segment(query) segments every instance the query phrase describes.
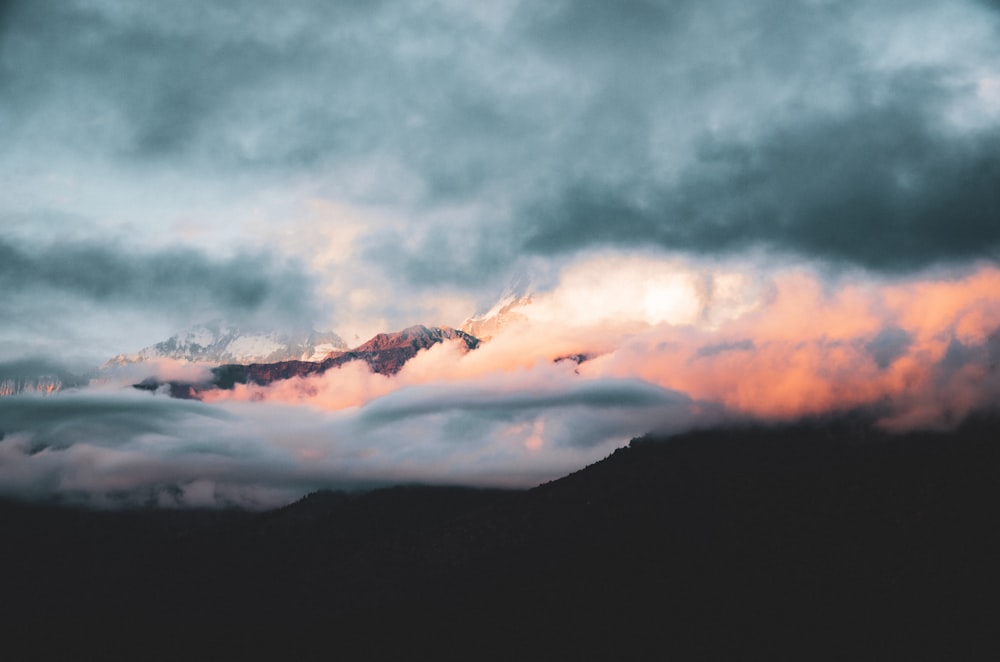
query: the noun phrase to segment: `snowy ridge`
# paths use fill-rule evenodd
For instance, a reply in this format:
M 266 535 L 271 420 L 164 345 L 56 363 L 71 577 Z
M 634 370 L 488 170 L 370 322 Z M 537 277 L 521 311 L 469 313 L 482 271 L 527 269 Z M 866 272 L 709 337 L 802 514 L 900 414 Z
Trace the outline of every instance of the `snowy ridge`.
M 336 333 L 311 331 L 298 334 L 245 330 L 219 322 L 196 326 L 175 335 L 170 338 L 132 354 L 121 354 L 108 361 L 107 366 L 122 365 L 165 359 L 196 363 L 226 364 L 231 363 L 246 364 L 292 360 L 321 361 L 331 352 L 346 349 L 346 345 Z
M 532 303 L 532 295 L 528 293 L 523 295 L 507 294 L 500 299 L 488 312 L 468 318 L 461 326 L 460 330 L 483 341 L 487 341 L 499 332 L 502 328 L 516 321 L 525 319 L 525 315 L 520 310 Z

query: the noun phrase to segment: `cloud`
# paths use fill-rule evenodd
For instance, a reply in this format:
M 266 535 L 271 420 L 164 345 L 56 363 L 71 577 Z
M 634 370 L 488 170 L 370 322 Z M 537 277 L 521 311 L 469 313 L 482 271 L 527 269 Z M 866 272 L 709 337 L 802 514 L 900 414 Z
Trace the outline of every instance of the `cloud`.
M 734 341 L 702 346 L 696 352 L 696 357 L 712 357 L 724 352 L 741 351 L 754 351 L 754 342 L 749 339 Z
M 399 482 L 423 482 L 515 486 L 528 486 L 553 478 L 600 458 L 672 411 L 676 426 L 690 423 L 689 402 L 647 385 L 610 382 L 549 395 L 546 402 L 510 395 L 506 401 L 476 400 L 445 409 L 435 405 L 442 386 L 412 387 L 390 402 L 367 409 L 329 412 L 273 401 L 200 403 L 119 391 L 0 399 L 0 418 L 5 427 L 0 442 L 0 494 L 36 499 L 52 498 L 101 506 L 131 505 L 268 507 L 282 504 L 315 489 L 364 487 Z
M 534 302 L 481 349 L 464 355 L 445 345 L 423 352 L 392 379 L 351 364 L 320 377 L 214 394 L 207 405 L 133 399 L 106 384 L 86 393 L 6 404 L 0 484 L 13 493 L 90 495 L 171 503 L 272 502 L 314 486 L 416 479 L 525 484 L 580 466 L 633 434 L 737 416 L 784 418 L 873 405 L 890 427 L 948 425 L 995 396 L 1000 197 L 1000 44 L 995 2 L 928 0 L 882 3 L 687 1 L 468 2 L 246 2 L 239 9 L 185 0 L 165 6 L 98 0 L 57 2 L 0 3 L 0 224 L 0 362 L 40 355 L 49 362 L 17 366 L 22 373 L 81 357 L 96 361 L 158 341 L 189 323 L 224 317 L 276 325 L 308 325 L 318 314 L 349 339 L 416 323 L 455 324 L 517 276 L 533 281 Z M 580 354 L 590 357 L 581 364 L 553 360 Z
M 577 383 L 557 389 L 537 387 L 538 374 L 521 376 L 513 381 L 518 387 L 513 389 L 509 378 L 504 377 L 431 388 L 409 388 L 395 391 L 364 407 L 359 417 L 363 424 L 380 425 L 412 417 L 452 411 L 478 412 L 501 416 L 507 413 L 570 407 L 580 407 L 600 410 L 606 408 L 651 407 L 691 402 L 689 398 L 680 393 L 667 391 L 643 382 L 631 380 L 607 380 Z
M 70 393 L 45 397 L 33 394 L 0 398 L 0 430 L 4 435 L 31 432 L 33 453 L 48 448 L 66 448 L 81 441 L 96 445 L 114 447 L 130 441 L 136 436 L 155 433 L 164 433 L 182 418 L 193 414 L 210 417 L 224 416 L 221 412 L 193 402 L 175 403 L 160 399 L 128 397 L 128 393 L 110 395 L 106 393 Z
M 660 324 L 629 334 L 616 349 L 579 366 L 583 376 L 596 379 L 627 376 L 685 392 L 698 402 L 713 402 L 736 414 L 784 420 L 858 408 L 875 408 L 883 424 L 896 429 L 953 426 L 976 409 L 993 406 L 1000 384 L 995 347 L 1000 321 L 1000 271 L 990 265 L 946 277 L 938 273 L 879 282 L 847 277 L 833 284 L 802 268 L 790 268 L 773 273 L 774 292 L 751 309 L 710 327 Z
M 288 468 L 295 463 L 276 446 L 269 446 L 258 432 L 223 409 L 194 402 L 158 397 L 128 389 L 0 398 L 0 492 L 12 496 L 41 499 L 54 498 L 100 506 L 157 504 L 168 506 L 274 505 L 303 493 Z
M 188 309 L 204 307 L 231 315 L 241 315 L 268 308 L 271 313 L 300 315 L 307 304 L 310 283 L 305 275 L 290 266 L 277 266 L 267 255 L 243 255 L 227 260 L 214 260 L 192 249 L 178 248 L 146 253 L 134 252 L 123 246 L 88 243 L 54 243 L 41 247 L 19 246 L 0 241 L 0 286 L 9 291 L 52 290 L 61 291 L 99 303 L 136 305 Z
M 19 396 L 0 400 L 0 491 L 28 498 L 52 497 L 96 504 L 228 505 L 274 506 L 320 487 L 360 487 L 407 481 L 528 487 L 593 462 L 633 437 L 651 431 L 667 433 L 736 420 L 789 420 L 861 409 L 892 430 L 954 427 L 972 412 L 995 406 L 1000 393 L 1000 270 L 987 264 L 961 272 L 872 279 L 846 276 L 830 281 L 807 267 L 676 260 L 617 262 L 615 255 L 599 255 L 565 268 L 558 285 L 517 309 L 520 317 L 474 351 L 462 351 L 459 343 L 442 343 L 419 353 L 396 376 L 375 375 L 360 361 L 318 375 L 207 393 L 206 402 L 182 401 L 107 384 L 46 396 Z M 640 282 L 645 274 L 675 275 L 664 279 L 673 301 L 697 303 L 666 319 L 641 289 L 620 291 L 613 318 L 565 307 L 588 282 L 579 278 L 591 263 L 617 263 L 616 282 Z M 589 355 L 583 362 L 555 360 L 575 353 Z
M 1000 256 L 1000 226 L 994 221 L 1000 214 L 1000 132 L 996 128 L 953 136 L 928 118 L 920 95 L 933 96 L 935 90 L 914 89 L 910 81 L 897 93 L 888 93 L 890 101 L 855 108 L 847 114 L 807 118 L 775 128 L 751 140 L 706 135 L 697 157 L 674 183 L 659 183 L 639 175 L 625 187 L 592 179 L 570 184 L 554 201 L 523 214 L 533 222 L 526 229 L 525 249 L 546 253 L 607 244 L 634 247 L 655 243 L 669 249 L 702 253 L 736 252 L 760 246 L 882 270 L 909 270 L 937 262 L 955 262 Z
M 130 334 L 153 323 L 160 333 L 176 331 L 176 327 L 223 316 L 234 323 L 246 322 L 261 328 L 309 328 L 320 312 L 314 304 L 312 277 L 295 264 L 262 252 L 215 258 L 197 250 L 184 247 L 144 250 L 116 242 L 81 241 L 77 242 L 17 243 L 0 239 L 0 302 L 8 313 L 0 326 L 0 334 L 7 335 L 11 358 L 27 354 L 59 356 L 61 360 L 91 359 L 99 363 L 128 348 Z M 93 349 L 98 345 L 106 346 L 102 353 Z
M 909 333 L 901 329 L 888 327 L 880 332 L 864 347 L 869 351 L 877 366 L 882 369 L 888 368 L 898 358 L 905 356 L 913 340 Z
M 688 404 L 734 415 L 786 420 L 858 408 L 876 408 L 885 425 L 947 427 L 977 408 L 989 405 L 997 375 L 991 342 L 1000 326 L 1000 271 L 989 265 L 951 273 L 930 270 L 920 275 L 876 280 L 855 275 L 834 279 L 802 265 L 766 265 L 766 261 L 700 261 L 600 254 L 566 266 L 554 290 L 536 293 L 487 343 L 471 353 L 446 343 L 418 354 L 394 377 L 370 374 L 361 363 L 309 378 L 207 393 L 208 400 L 278 401 L 316 406 L 331 411 L 360 407 L 361 420 L 390 420 L 457 411 L 499 415 L 508 408 L 549 410 L 579 402 L 600 410 L 598 393 L 619 408 L 629 407 L 629 397 L 663 398 L 661 406 L 674 394 L 683 394 Z M 558 358 L 580 355 L 589 357 L 580 364 Z
M 476 116 L 490 110 L 471 93 L 445 100 L 423 89 L 443 66 L 445 75 L 436 85 L 455 92 L 467 77 L 447 59 L 453 35 L 463 27 L 476 27 L 466 13 L 443 8 L 424 15 L 399 2 L 386 10 L 384 3 L 330 4 L 300 0 L 278 9 L 263 1 L 235 9 L 182 1 L 170 13 L 154 7 L 129 7 L 111 2 L 43 4 L 20 1 L 11 8 L 6 52 L 9 84 L 20 100 L 7 106 L 6 118 L 37 141 L 42 124 L 80 150 L 141 163 L 180 159 L 219 167 L 243 169 L 310 168 L 347 157 L 359 159 L 388 143 L 417 138 L 412 155 L 429 164 L 432 154 L 422 153 L 424 140 L 406 118 L 430 111 L 441 121 L 447 113 L 464 128 L 482 121 Z M 92 118 L 86 127 L 74 126 L 56 105 L 68 97 L 80 104 L 74 111 Z M 422 132 L 434 137 L 445 125 L 436 124 Z M 446 37 L 438 48 L 430 37 L 435 31 Z M 27 109 L 44 111 L 34 117 Z
M 170 7 L 130 7 L 115 2 L 11 3 L 5 24 L 0 118 L 13 138 L 0 167 L 18 179 L 21 195 L 8 208 L 36 200 L 33 210 L 117 216 L 128 190 L 144 192 L 127 204 L 174 221 L 192 212 L 170 190 L 211 191 L 199 206 L 286 220 L 304 197 L 389 211 L 406 221 L 395 227 L 369 227 L 356 240 L 352 268 L 382 274 L 388 289 L 425 294 L 443 286 L 482 294 L 540 258 L 555 260 L 600 247 L 649 247 L 713 254 L 759 247 L 878 270 L 911 271 L 933 264 L 998 256 L 996 171 L 1000 110 L 988 82 L 997 78 L 996 20 L 986 4 L 977 2 L 847 3 L 627 2 L 610 10 L 599 2 L 497 3 L 489 10 L 464 2 L 333 4 L 299 0 L 276 7 L 266 2 L 246 3 L 237 11 L 186 1 Z M 388 318 L 406 325 L 415 313 L 402 309 Z M 203 225 L 238 224 L 206 215 Z M 60 194 L 86 208 L 68 210 Z M 105 193 L 86 197 L 79 186 Z
M 15 360 L 0 362 L 0 383 L 8 381 L 28 382 L 40 379 L 53 379 L 59 381 L 62 386 L 69 387 L 85 384 L 87 380 L 85 374 L 49 359 L 42 357 L 27 357 Z

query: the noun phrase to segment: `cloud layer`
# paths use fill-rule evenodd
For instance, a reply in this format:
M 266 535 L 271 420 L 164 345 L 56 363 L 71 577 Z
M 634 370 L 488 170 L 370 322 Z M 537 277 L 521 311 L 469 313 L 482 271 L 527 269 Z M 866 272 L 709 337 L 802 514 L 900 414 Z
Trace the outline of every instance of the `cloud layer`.
M 996 3 L 972 0 L 808 1 L 571 0 L 549 3 L 442 0 L 354 2 L 126 3 L 110 0 L 16 0 L 0 3 L 0 360 L 0 380 L 60 374 L 65 386 L 109 357 L 156 343 L 190 324 L 221 318 L 262 328 L 330 328 L 352 343 L 415 324 L 452 325 L 492 305 L 505 285 L 534 297 L 486 346 L 465 355 L 445 344 L 422 353 L 391 379 L 352 364 L 322 376 L 210 394 L 211 402 L 192 404 L 111 388 L 116 377 L 46 399 L 28 393 L 0 403 L 0 490 L 10 494 L 174 503 L 275 503 L 316 486 L 406 480 L 529 484 L 590 462 L 632 435 L 746 417 L 785 419 L 863 406 L 888 427 L 946 426 L 995 399 L 1000 276 L 1000 12 Z M 165 363 L 149 368 L 166 376 L 204 369 Z
M 235 243 L 251 251 L 295 251 L 325 284 L 342 317 L 375 316 L 398 329 L 444 310 L 431 294 L 444 291 L 486 303 L 510 277 L 528 271 L 540 277 L 585 249 L 652 247 L 710 255 L 758 248 L 883 272 L 912 272 L 933 265 L 999 257 L 1000 99 L 998 15 L 991 2 L 921 0 L 915 3 L 735 2 L 560 2 L 542 7 L 514 0 L 483 6 L 458 1 L 335 3 L 294 0 L 278 8 L 267 2 L 242 3 L 239 9 L 193 2 L 138 8 L 114 2 L 12 2 L 5 5 L 0 53 L 0 123 L 9 139 L 0 170 L 11 185 L 0 197 L 0 211 L 30 235 L 44 217 L 57 231 L 132 233 L 163 243 L 171 235 L 210 251 Z M 383 310 L 375 302 L 410 292 L 429 303 Z M 310 200 L 339 205 L 347 214 L 308 218 Z M 333 247 L 350 244 L 349 260 L 326 260 Z
M 554 478 L 599 458 L 672 410 L 679 423 L 690 419 L 688 398 L 630 379 L 575 385 L 565 376 L 531 393 L 505 391 L 505 385 L 483 381 L 456 399 L 456 386 L 437 384 L 399 390 L 359 409 L 323 411 L 299 402 L 291 406 L 276 400 L 206 404 L 129 391 L 68 392 L 47 397 L 28 395 L 0 399 L 0 417 L 5 427 L 0 443 L 0 492 L 23 498 L 52 498 L 101 506 L 141 505 L 270 507 L 283 504 L 314 489 L 364 487 L 401 482 L 454 483 L 526 487 Z
M 191 248 L 175 247 L 149 251 L 122 244 L 90 242 L 54 242 L 42 245 L 28 245 L 0 240 L 0 303 L 8 313 L 2 331 L 32 344 L 30 354 L 52 353 L 69 348 L 86 336 L 86 329 L 73 328 L 70 319 L 104 318 L 101 325 L 112 337 L 126 329 L 114 329 L 122 314 L 152 316 L 178 324 L 221 316 L 234 321 L 253 321 L 265 329 L 276 324 L 284 328 L 309 327 L 318 313 L 313 303 L 313 280 L 295 265 L 278 263 L 266 254 L 243 254 L 228 258 L 213 257 Z M 37 333 L 38 328 L 49 327 L 46 335 Z
M 422 351 L 393 376 L 374 374 L 360 361 L 304 378 L 205 392 L 205 402 L 175 400 L 106 381 L 44 397 L 35 393 L 0 399 L 0 487 L 5 494 L 34 498 L 55 497 L 101 505 L 277 505 L 319 487 L 356 487 L 405 481 L 530 487 L 596 460 L 631 438 L 649 431 L 666 433 L 741 420 L 784 421 L 861 410 L 889 430 L 950 429 L 971 413 L 996 406 L 1000 392 L 1000 270 L 986 264 L 970 272 L 875 280 L 845 277 L 833 284 L 801 265 L 772 270 L 746 263 L 640 260 L 622 255 L 601 255 L 565 268 L 556 287 L 512 309 L 516 314 L 488 342 L 469 352 L 459 343 L 443 343 Z M 617 263 L 607 289 L 617 295 L 615 308 L 573 306 L 586 292 L 597 305 L 602 291 L 582 276 Z M 142 366 L 174 378 L 198 370 L 198 366 Z M 654 287 L 620 288 L 621 284 L 651 283 Z

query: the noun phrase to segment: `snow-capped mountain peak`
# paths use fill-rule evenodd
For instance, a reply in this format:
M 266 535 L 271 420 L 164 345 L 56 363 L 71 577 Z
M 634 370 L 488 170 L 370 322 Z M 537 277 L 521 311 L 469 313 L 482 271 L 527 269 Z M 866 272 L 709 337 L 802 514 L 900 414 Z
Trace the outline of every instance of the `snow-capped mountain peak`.
M 516 321 L 525 319 L 525 315 L 520 310 L 532 303 L 532 297 L 531 293 L 518 295 L 511 293 L 504 296 L 487 312 L 470 317 L 461 325 L 460 330 L 484 341 L 488 340 L 504 327 Z
M 331 352 L 346 349 L 346 345 L 338 335 L 332 332 L 321 332 L 287 333 L 246 329 L 220 322 L 212 322 L 187 329 L 163 341 L 142 349 L 135 353 L 118 355 L 109 361 L 107 365 L 122 365 L 151 361 L 163 358 L 195 363 L 224 364 L 230 363 L 247 364 L 291 360 L 320 361 Z

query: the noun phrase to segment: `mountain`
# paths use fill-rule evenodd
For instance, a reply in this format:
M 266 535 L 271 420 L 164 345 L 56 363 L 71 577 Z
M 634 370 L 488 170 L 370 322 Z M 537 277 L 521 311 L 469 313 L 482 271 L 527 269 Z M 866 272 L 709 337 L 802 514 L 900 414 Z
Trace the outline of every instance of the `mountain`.
M 311 331 L 297 334 L 244 329 L 219 321 L 196 326 L 132 354 L 121 354 L 108 361 L 107 366 L 131 364 L 166 358 L 188 362 L 217 364 L 236 363 L 271 362 L 286 360 L 320 361 L 332 352 L 347 349 L 344 342 L 336 333 Z
M 396 374 L 404 364 L 422 350 L 448 340 L 459 341 L 466 351 L 476 349 L 480 343 L 478 339 L 462 331 L 446 327 L 430 328 L 418 324 L 398 332 L 378 334 L 366 342 L 348 351 L 334 351 L 318 362 L 294 360 L 245 364 L 225 364 L 212 369 L 212 378 L 207 382 L 194 383 L 175 381 L 167 382 L 170 394 L 174 397 L 198 399 L 203 391 L 220 388 L 229 390 L 236 384 L 248 384 L 266 385 L 276 381 L 322 373 L 352 361 L 364 361 L 374 373 L 386 375 Z M 148 379 L 135 386 L 140 389 L 155 390 L 164 385 L 156 379 Z
M 32 645 L 33 659 L 63 659 L 91 651 L 133 659 L 138 645 L 165 659 L 328 659 L 335 657 L 446 659 L 977 659 L 996 659 L 995 597 L 1000 586 L 998 523 L 1000 452 L 995 433 L 1000 420 L 994 415 L 974 418 L 952 433 L 886 434 L 862 417 L 696 431 L 669 438 L 644 438 L 573 474 L 524 492 L 407 485 L 364 492 L 320 492 L 271 512 L 150 510 L 95 512 L 0 501 L 0 526 L 10 544 L 0 546 L 0 565 L 8 569 L 0 615 L 10 634 Z
M 526 319 L 522 309 L 526 307 L 532 303 L 532 294 L 508 294 L 504 296 L 487 312 L 467 319 L 460 328 L 463 331 L 486 342 L 503 328 L 517 321 Z
M 366 361 L 375 373 L 390 375 L 398 372 L 406 362 L 421 350 L 429 348 L 439 343 L 450 340 L 457 340 L 468 350 L 475 350 L 480 342 L 478 338 L 463 331 L 447 327 L 430 328 L 420 325 L 416 325 L 399 332 L 378 334 L 366 342 L 339 357 L 331 357 L 334 361 L 347 357 L 349 361 L 360 358 Z

